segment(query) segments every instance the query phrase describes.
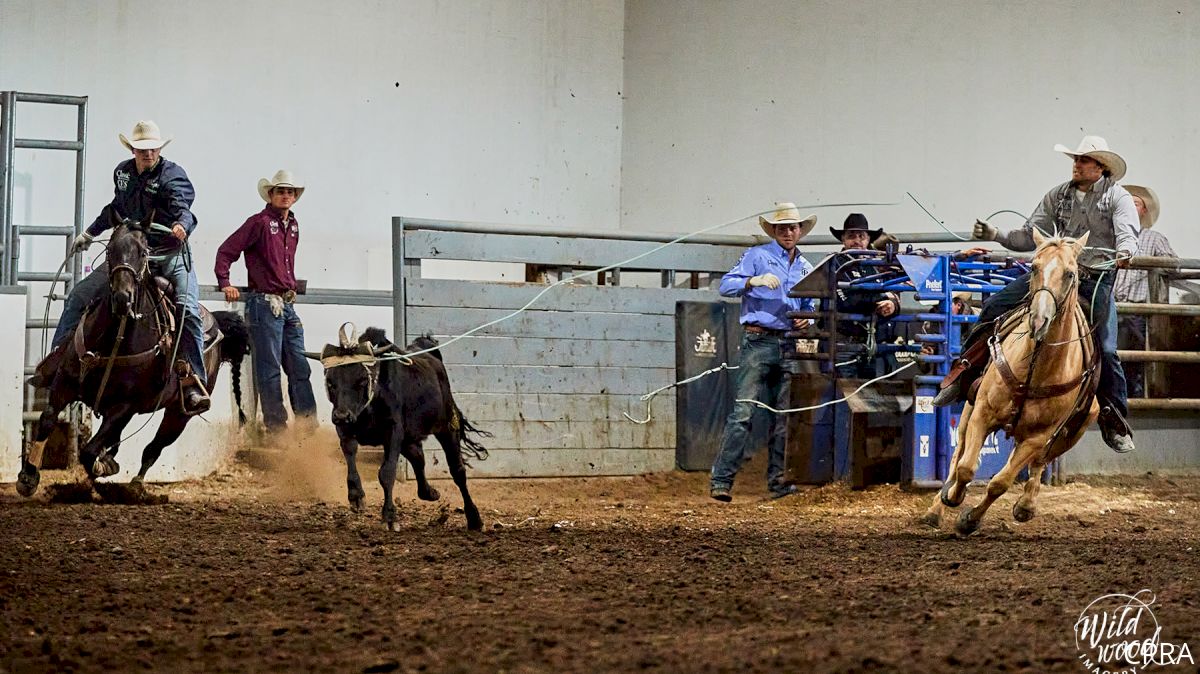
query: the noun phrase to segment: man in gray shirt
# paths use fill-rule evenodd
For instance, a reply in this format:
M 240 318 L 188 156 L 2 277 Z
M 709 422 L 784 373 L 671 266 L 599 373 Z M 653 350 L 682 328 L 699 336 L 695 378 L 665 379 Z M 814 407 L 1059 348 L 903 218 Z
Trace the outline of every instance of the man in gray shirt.
M 1081 265 L 1093 265 L 1109 258 L 1105 253 L 1116 252 L 1118 267 L 1124 267 L 1137 250 L 1139 219 L 1133 196 L 1117 182 L 1126 174 L 1126 164 L 1122 157 L 1109 149 L 1106 140 L 1098 136 L 1085 136 L 1075 151 L 1059 144 L 1054 149 L 1073 158 L 1072 179 L 1048 191 L 1022 228 L 1004 233 L 985 222 L 976 222 L 973 234 L 975 239 L 996 241 L 1014 251 L 1033 251 L 1035 247 L 1032 232 L 1035 227 L 1046 236 L 1080 237 L 1089 232 L 1089 247 L 1079 256 Z M 1101 406 L 1099 422 L 1105 442 L 1116 451 L 1124 453 L 1134 449 L 1131 431 L 1125 421 L 1128 412 L 1126 379 L 1117 352 L 1117 317 L 1113 289 L 1115 271 L 1092 272 L 1080 266 L 1079 300 L 1088 314 L 1101 348 L 1101 374 L 1096 395 Z M 963 347 L 963 356 L 945 380 L 934 404 L 944 405 L 960 399 L 986 366 L 989 358 L 987 348 L 973 346 L 984 342 L 996 319 L 1022 304 L 1029 292 L 1029 279 L 1025 274 L 991 297 L 985 304 L 977 326 Z

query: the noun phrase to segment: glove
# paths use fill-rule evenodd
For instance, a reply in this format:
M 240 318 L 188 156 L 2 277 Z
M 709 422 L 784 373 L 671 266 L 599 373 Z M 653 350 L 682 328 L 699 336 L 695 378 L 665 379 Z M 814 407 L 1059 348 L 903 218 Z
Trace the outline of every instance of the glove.
M 978 240 L 996 241 L 999 235 L 999 230 L 985 221 L 977 219 L 973 227 L 972 238 Z
M 76 237 L 73 241 L 71 249 L 71 254 L 78 253 L 87 250 L 94 238 L 93 236 L 86 232 L 83 232 Z
M 886 251 L 888 243 L 892 243 L 898 246 L 900 242 L 898 238 L 886 232 L 870 244 L 870 248 L 879 251 Z
M 769 272 L 765 274 L 751 277 L 748 281 L 750 286 L 764 286 L 770 289 L 777 289 L 781 284 L 779 278 Z

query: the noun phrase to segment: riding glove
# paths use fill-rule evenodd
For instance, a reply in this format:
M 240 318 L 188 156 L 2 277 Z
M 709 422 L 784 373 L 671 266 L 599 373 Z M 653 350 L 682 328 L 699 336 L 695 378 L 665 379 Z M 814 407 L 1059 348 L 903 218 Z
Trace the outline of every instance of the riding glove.
M 781 284 L 780 280 L 776 275 L 768 273 L 748 278 L 748 284 L 751 286 L 764 286 L 770 289 L 777 289 Z
M 996 227 L 992 226 L 987 222 L 982 220 L 977 220 L 973 227 L 972 238 L 978 240 L 983 240 L 994 241 L 998 240 L 999 235 L 999 231 Z
M 94 238 L 94 237 L 85 231 L 74 238 L 72 245 L 71 252 L 73 254 L 85 251 L 90 245 Z

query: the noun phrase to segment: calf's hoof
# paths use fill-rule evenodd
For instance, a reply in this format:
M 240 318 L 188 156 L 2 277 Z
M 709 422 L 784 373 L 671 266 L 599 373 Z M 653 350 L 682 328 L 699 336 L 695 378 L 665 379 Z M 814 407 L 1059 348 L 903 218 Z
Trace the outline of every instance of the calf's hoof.
M 362 512 L 364 505 L 364 498 L 360 496 L 356 497 L 352 496 L 348 499 L 351 510 L 355 512 Z
M 1033 518 L 1035 514 L 1035 509 L 1026 507 L 1019 502 L 1016 502 L 1013 507 L 1013 516 L 1016 521 L 1021 522 L 1027 522 Z
M 928 526 L 936 529 L 940 527 L 940 522 L 941 518 L 939 514 L 933 513 L 927 513 L 919 518 L 919 522 Z
M 40 473 L 38 469 L 31 464 L 25 462 L 17 478 L 16 487 L 19 494 L 24 497 L 31 497 L 36 491 L 40 482 Z
M 392 532 L 398 532 L 400 529 L 399 524 L 395 521 L 386 522 L 387 529 Z
M 418 499 L 426 501 L 438 501 L 440 498 L 440 494 L 437 489 L 431 486 L 427 486 L 426 490 L 418 489 Z
M 467 518 L 467 525 L 469 530 L 474 531 L 480 531 L 483 527 L 483 522 L 478 513 L 468 513 Z
M 977 531 L 980 524 L 979 520 L 972 518 L 973 508 L 967 508 L 961 514 L 957 521 L 955 529 L 958 534 L 964 537 L 969 536 Z

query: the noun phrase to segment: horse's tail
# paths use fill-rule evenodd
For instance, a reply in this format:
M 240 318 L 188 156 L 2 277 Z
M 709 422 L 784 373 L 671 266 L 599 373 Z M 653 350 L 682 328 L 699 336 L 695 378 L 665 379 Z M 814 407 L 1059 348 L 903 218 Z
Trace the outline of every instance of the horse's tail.
M 242 405 L 241 378 L 241 366 L 245 356 L 250 350 L 250 338 L 248 328 L 243 318 L 235 312 L 227 311 L 214 311 L 213 314 L 224 337 L 220 344 L 220 360 L 229 362 L 231 366 L 231 376 L 232 386 L 238 410 L 239 426 L 244 425 L 246 420 Z
M 467 436 L 468 432 L 484 439 L 494 437 L 492 433 L 477 428 L 467 419 L 455 402 L 453 403 L 455 416 L 457 421 L 457 434 L 462 453 L 469 457 L 482 461 L 486 460 L 489 455 L 488 450 L 476 440 Z

